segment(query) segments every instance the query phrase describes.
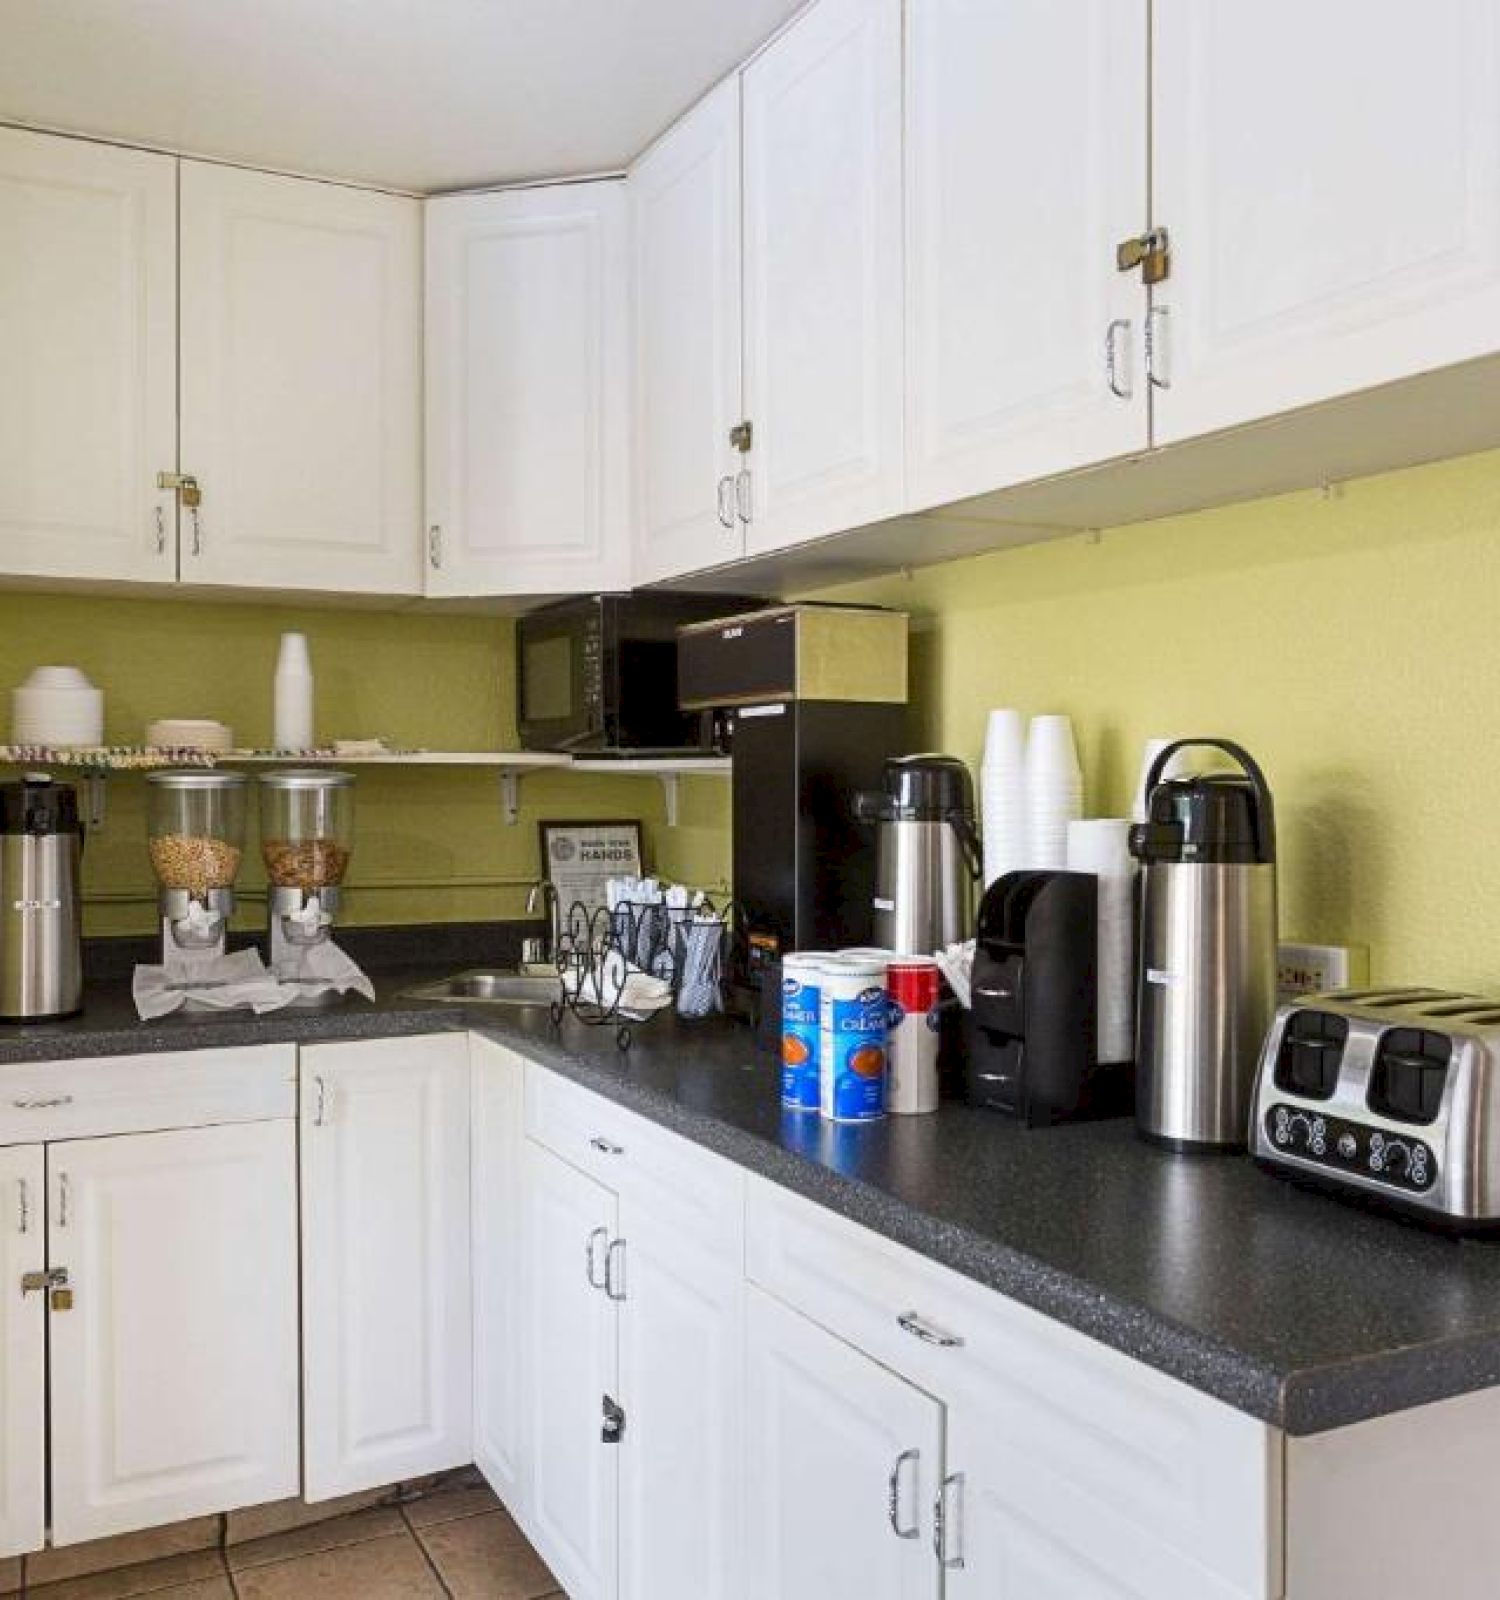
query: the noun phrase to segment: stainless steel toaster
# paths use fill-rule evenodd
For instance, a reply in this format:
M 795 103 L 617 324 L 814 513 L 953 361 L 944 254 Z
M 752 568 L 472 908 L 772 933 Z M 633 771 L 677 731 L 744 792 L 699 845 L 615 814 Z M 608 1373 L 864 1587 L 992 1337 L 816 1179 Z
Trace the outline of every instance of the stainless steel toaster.
M 1441 1225 L 1472 1232 L 1500 1226 L 1500 1000 L 1423 988 L 1389 988 L 1306 996 L 1278 1009 L 1260 1056 L 1249 1131 L 1250 1152 L 1267 1165 L 1376 1198 Z

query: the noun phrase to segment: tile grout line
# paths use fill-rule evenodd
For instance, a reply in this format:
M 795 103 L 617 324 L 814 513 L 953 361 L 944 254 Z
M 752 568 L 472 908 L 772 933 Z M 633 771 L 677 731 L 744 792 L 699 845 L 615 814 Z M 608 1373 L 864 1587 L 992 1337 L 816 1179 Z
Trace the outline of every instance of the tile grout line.
M 406 1504 L 398 1508 L 401 1519 L 407 1530 L 408 1535 L 414 1542 L 422 1558 L 438 1583 L 443 1595 L 450 1600 L 455 1600 L 454 1594 L 410 1519 Z

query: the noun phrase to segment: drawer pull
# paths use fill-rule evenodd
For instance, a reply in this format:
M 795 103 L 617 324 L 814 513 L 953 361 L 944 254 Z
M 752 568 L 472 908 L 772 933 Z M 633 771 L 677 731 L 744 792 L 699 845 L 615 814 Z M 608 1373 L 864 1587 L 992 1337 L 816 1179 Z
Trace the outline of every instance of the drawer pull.
M 896 1320 L 903 1330 L 926 1343 L 943 1348 L 960 1348 L 965 1342 L 961 1336 L 951 1333 L 929 1322 L 913 1310 L 898 1315 Z
M 613 1156 L 624 1155 L 624 1147 L 601 1136 L 592 1136 L 589 1142 L 592 1148 L 602 1154 Z
M 13 1100 L 12 1105 L 14 1109 L 25 1111 L 54 1109 L 71 1104 L 74 1099 L 70 1094 L 51 1097 Z
M 593 1289 L 606 1289 L 608 1279 L 597 1272 L 597 1247 L 600 1241 L 608 1238 L 608 1227 L 600 1226 L 592 1230 L 587 1237 L 585 1249 L 587 1282 Z
M 900 1524 L 901 1480 L 904 1466 L 909 1462 L 917 1466 L 920 1461 L 920 1450 L 908 1447 L 896 1457 L 888 1478 L 887 1495 L 887 1515 L 892 1531 L 901 1540 L 917 1540 L 920 1536 L 920 1528 L 916 1522 L 904 1529 Z

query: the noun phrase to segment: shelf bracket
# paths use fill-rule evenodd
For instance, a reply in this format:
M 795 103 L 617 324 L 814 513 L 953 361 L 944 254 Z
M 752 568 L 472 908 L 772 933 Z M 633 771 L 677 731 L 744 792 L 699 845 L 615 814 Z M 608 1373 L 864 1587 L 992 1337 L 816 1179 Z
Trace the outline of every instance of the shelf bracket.
M 680 784 L 680 774 L 673 772 L 665 772 L 658 775 L 662 785 L 664 800 L 666 827 L 677 827 L 679 812 Z
M 518 823 L 520 806 L 519 801 L 520 775 L 516 770 L 502 769 L 500 776 L 501 801 L 503 821 L 508 826 L 514 826 Z

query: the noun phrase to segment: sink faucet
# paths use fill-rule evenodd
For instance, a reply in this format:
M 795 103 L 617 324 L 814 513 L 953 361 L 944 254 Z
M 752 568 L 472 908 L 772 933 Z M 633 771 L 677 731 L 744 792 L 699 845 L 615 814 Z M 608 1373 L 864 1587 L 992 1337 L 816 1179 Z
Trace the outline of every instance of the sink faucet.
M 523 946 L 523 963 L 532 961 L 547 963 L 555 961 L 559 903 L 556 885 L 550 879 L 540 879 L 529 888 L 526 904 L 527 917 L 534 917 L 541 910 L 547 919 L 547 931 L 539 938 L 528 938 Z

